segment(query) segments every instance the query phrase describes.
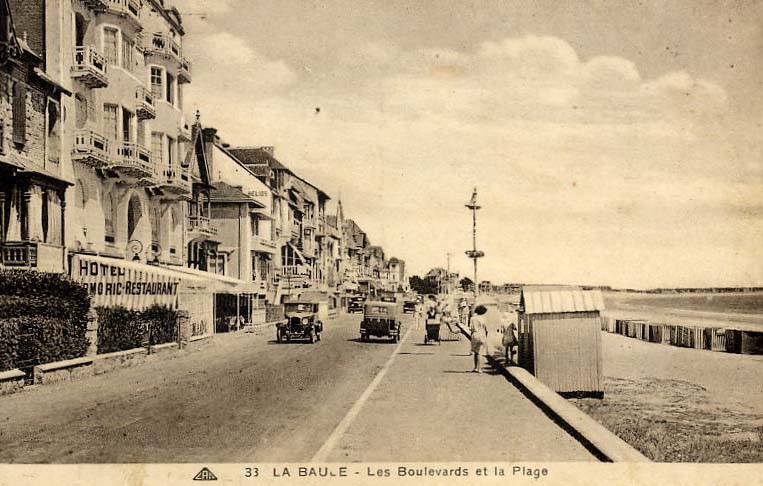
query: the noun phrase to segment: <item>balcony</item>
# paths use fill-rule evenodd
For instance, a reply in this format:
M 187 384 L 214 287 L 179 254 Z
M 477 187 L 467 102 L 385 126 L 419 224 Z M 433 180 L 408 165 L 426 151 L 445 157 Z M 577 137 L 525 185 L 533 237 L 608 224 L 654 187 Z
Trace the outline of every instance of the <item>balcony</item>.
M 258 237 L 252 241 L 253 251 L 261 253 L 275 254 L 277 249 L 277 245 L 274 241 L 265 239 Z
M 9 268 L 35 270 L 46 272 L 62 272 L 64 261 L 64 249 L 63 247 L 40 242 L 28 241 L 17 241 L 15 242 L 4 242 L 0 243 L 0 265 Z
M 139 120 L 153 119 L 156 118 L 156 109 L 153 94 L 149 90 L 142 86 L 139 86 L 136 90 L 136 115 Z
M 180 62 L 180 68 L 178 72 L 178 76 L 177 78 L 179 83 L 183 84 L 184 83 L 190 83 L 192 79 L 191 66 L 191 62 L 186 59 L 185 57 L 181 57 Z
M 144 50 L 145 54 L 162 56 L 174 59 L 179 63 L 181 62 L 181 52 L 179 43 L 173 39 L 168 35 L 160 33 L 155 33 L 150 36 L 147 36 L 144 45 Z
M 147 149 L 133 142 L 121 142 L 116 151 L 116 155 L 110 166 L 115 171 L 121 175 L 140 180 L 145 180 L 155 177 L 155 172 L 150 153 Z
M 77 79 L 90 88 L 102 88 L 108 86 L 107 69 L 107 63 L 106 58 L 90 46 L 76 46 L 74 53 L 74 60 L 71 74 L 73 78 Z
M 188 221 L 188 229 L 189 235 L 193 239 L 199 236 L 210 237 L 215 237 L 218 233 L 217 228 L 211 225 L 209 217 L 203 216 L 189 216 Z
M 109 140 L 93 130 L 86 129 L 76 130 L 72 154 L 72 160 L 88 165 L 94 168 L 100 168 L 109 165 L 110 160 L 109 151 Z
M 82 2 L 86 8 L 98 12 L 103 11 L 107 9 L 109 4 L 108 0 L 83 0 Z
M 191 181 L 188 170 L 182 167 L 170 167 L 161 171 L 158 183 L 158 187 L 168 195 L 183 196 L 190 196 L 191 190 Z
M 140 17 L 142 8 L 140 0 L 108 0 L 107 3 L 108 4 L 107 11 L 114 14 L 122 17 L 133 23 L 133 24 L 137 30 L 142 30 L 142 26 Z

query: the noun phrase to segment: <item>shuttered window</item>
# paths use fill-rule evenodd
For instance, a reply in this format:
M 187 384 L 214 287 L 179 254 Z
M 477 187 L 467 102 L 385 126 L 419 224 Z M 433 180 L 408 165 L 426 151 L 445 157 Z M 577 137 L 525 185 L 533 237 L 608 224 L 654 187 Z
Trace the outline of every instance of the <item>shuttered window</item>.
M 13 142 L 19 145 L 23 145 L 26 140 L 26 86 L 20 82 L 15 82 L 13 88 L 13 104 L 12 108 L 13 114 Z
M 103 42 L 104 48 L 104 55 L 110 65 L 119 65 L 118 52 L 118 30 L 111 28 L 104 28 L 103 32 L 104 36 Z

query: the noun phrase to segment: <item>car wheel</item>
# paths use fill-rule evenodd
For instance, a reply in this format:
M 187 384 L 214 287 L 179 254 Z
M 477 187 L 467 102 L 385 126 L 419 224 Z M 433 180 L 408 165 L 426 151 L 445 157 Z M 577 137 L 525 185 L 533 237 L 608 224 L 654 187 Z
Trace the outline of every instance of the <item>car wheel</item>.
M 283 340 L 282 335 L 282 334 L 279 330 L 277 333 L 277 343 L 282 343 Z

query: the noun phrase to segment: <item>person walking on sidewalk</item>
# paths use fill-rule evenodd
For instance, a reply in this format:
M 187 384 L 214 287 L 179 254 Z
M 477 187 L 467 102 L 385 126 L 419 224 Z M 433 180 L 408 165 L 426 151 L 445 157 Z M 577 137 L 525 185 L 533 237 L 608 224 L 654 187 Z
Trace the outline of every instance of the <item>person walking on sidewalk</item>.
M 516 326 L 514 322 L 510 321 L 508 325 L 504 327 L 502 343 L 505 349 L 505 361 L 506 365 L 514 363 L 514 348 L 518 346 L 518 340 L 516 334 Z
M 474 310 L 474 314 L 471 319 L 469 324 L 471 335 L 471 352 L 473 353 L 474 361 L 474 365 L 473 372 L 481 373 L 481 364 L 480 355 L 485 352 L 487 344 L 487 338 L 488 332 L 486 320 L 484 316 L 488 309 L 483 305 L 478 305 Z

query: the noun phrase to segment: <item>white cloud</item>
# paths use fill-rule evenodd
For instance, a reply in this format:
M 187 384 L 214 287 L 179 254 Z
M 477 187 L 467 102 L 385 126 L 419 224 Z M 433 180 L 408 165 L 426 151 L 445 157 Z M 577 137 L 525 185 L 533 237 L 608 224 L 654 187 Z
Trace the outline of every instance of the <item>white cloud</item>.
M 469 247 L 469 218 L 462 206 L 476 183 L 484 200 L 481 241 L 488 253 L 484 277 L 499 280 L 597 282 L 627 285 L 697 284 L 712 282 L 722 270 L 726 282 L 763 283 L 761 272 L 728 271 L 729 264 L 742 269 L 763 256 L 750 238 L 763 232 L 755 196 L 760 193 L 759 141 L 753 137 L 743 139 L 722 123 L 728 103 L 722 87 L 684 72 L 667 73 L 654 79 L 644 79 L 633 61 L 607 55 L 581 60 L 571 45 L 558 38 L 529 36 L 482 44 L 464 52 L 433 47 L 407 50 L 382 42 L 347 46 L 326 76 L 264 56 L 242 36 L 226 32 L 202 31 L 193 43 L 201 58 L 188 97 L 202 108 L 204 123 L 218 126 L 221 136 L 234 143 L 276 145 L 276 156 L 335 196 L 341 191 L 345 208 L 387 252 L 408 259 L 416 272 L 441 263 L 444 253 Z M 674 260 L 692 264 L 683 274 L 670 269 Z M 454 267 L 466 270 L 466 262 L 454 261 Z

